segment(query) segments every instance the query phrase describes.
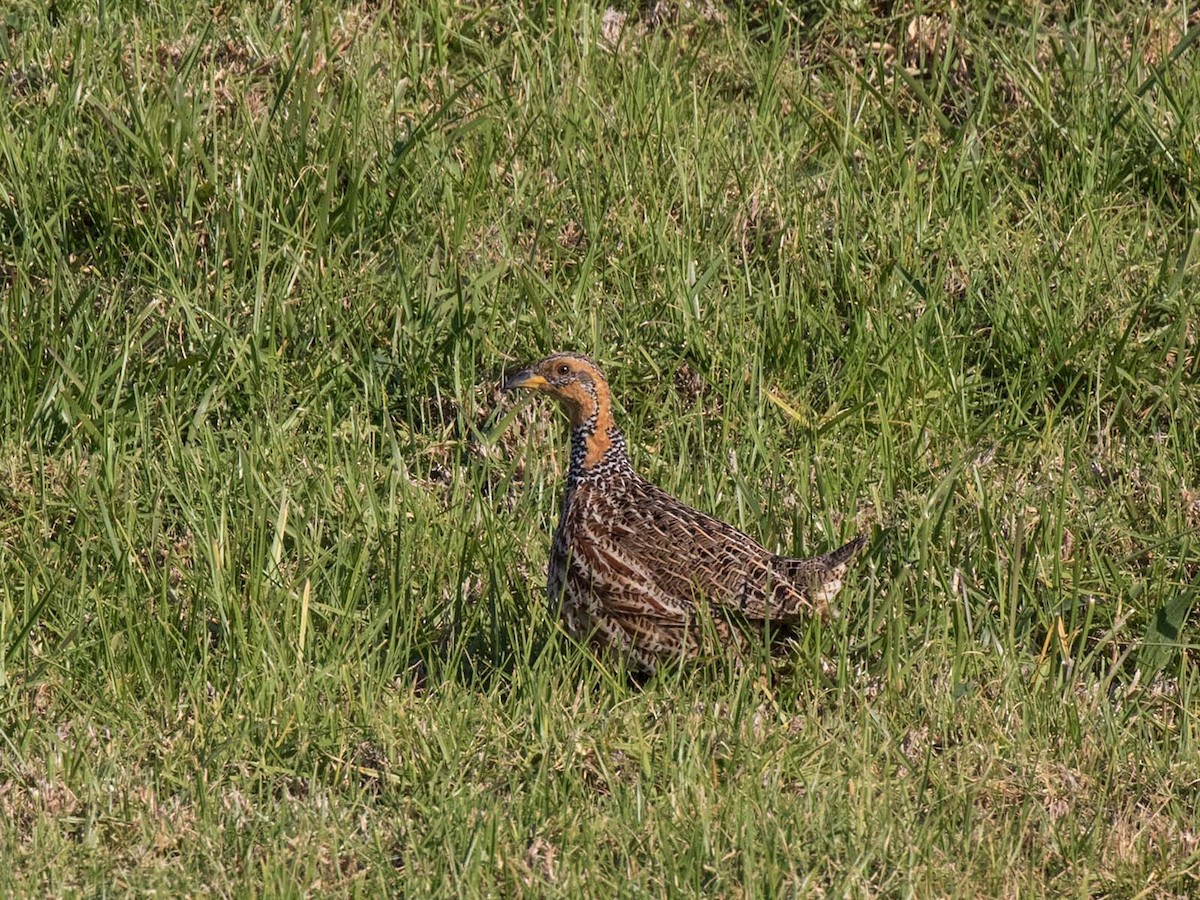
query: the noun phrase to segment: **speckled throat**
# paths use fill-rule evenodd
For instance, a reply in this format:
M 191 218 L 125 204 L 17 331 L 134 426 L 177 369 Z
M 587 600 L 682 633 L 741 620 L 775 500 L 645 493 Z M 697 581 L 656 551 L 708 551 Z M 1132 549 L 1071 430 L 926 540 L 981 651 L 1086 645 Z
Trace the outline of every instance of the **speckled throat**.
M 616 426 L 610 424 L 601 434 L 598 430 L 595 416 L 571 429 L 570 467 L 568 475 L 569 483 L 587 480 L 603 480 L 635 474 L 628 458 L 625 438 Z

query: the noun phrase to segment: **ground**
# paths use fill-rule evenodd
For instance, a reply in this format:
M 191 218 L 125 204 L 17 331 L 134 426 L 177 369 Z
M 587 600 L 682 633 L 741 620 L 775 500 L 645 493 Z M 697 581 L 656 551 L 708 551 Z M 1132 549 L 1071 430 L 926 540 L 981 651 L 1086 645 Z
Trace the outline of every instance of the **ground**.
M 1200 16 L 1181 3 L 636 2 L 186 3 L 10 3 L 0 22 L 0 894 L 620 896 L 1192 896 L 1200 889 L 1200 769 L 1194 602 L 1200 517 L 1200 84 Z M 608 371 L 634 462 L 650 479 L 791 555 L 824 551 L 862 530 L 873 537 L 831 620 L 811 623 L 783 662 L 667 670 L 640 684 L 561 635 L 543 600 L 544 568 L 565 469 L 565 422 L 556 409 L 499 395 L 504 372 L 560 348 L 593 354 Z

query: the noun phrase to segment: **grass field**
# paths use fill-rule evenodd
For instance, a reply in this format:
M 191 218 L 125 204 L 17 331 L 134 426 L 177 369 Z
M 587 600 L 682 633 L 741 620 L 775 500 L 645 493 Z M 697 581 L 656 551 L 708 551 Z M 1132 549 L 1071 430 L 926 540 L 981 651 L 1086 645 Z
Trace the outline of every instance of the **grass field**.
M 1200 685 L 1195 625 L 1200 509 L 1200 17 L 1191 4 L 774 2 L 593 5 L 578 2 L 204 3 L 8 1 L 0 23 L 0 895 L 827 896 L 1194 896 L 1200 889 Z M 502 373 L 557 348 L 593 353 L 609 372 L 636 466 L 663 487 L 793 555 L 822 551 L 862 530 L 874 538 L 833 619 L 805 629 L 785 666 L 664 671 L 641 687 L 572 646 L 544 608 L 544 569 L 565 468 L 565 421 L 555 409 L 500 396 Z

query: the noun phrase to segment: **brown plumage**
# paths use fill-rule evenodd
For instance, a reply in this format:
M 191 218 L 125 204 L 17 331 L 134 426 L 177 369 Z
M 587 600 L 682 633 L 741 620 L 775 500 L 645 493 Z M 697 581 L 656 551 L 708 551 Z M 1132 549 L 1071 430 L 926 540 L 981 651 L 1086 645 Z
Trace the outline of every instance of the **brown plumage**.
M 509 378 L 504 390 L 529 389 L 554 396 L 564 407 L 572 425 L 570 466 L 561 517 L 551 545 L 548 591 L 552 603 L 561 605 L 562 620 L 571 635 L 625 655 L 634 667 L 652 671 L 661 660 L 709 655 L 719 643 L 741 649 L 762 638 L 767 623 L 773 638 L 787 633 L 788 627 L 813 614 L 824 614 L 839 589 L 850 560 L 867 541 L 861 536 L 830 553 L 805 560 L 771 554 L 749 536 L 727 524 L 691 508 L 635 473 L 627 457 L 625 440 L 612 419 L 610 390 L 597 365 L 584 355 L 565 353 L 551 356 Z

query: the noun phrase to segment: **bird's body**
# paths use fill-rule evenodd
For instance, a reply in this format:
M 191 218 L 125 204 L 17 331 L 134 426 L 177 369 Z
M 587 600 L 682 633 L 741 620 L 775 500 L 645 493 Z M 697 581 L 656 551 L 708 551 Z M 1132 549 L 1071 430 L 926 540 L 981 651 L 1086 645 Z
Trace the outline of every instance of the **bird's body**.
M 529 388 L 554 395 L 565 407 L 571 419 L 571 458 L 561 517 L 553 538 L 547 590 L 552 603 L 559 604 L 564 625 L 571 635 L 625 656 L 634 667 L 651 672 L 664 659 L 708 656 L 720 645 L 741 648 L 766 637 L 778 637 L 806 616 L 824 613 L 840 588 L 849 560 L 866 542 L 861 537 L 824 556 L 798 560 L 773 554 L 738 529 L 690 507 L 638 475 L 631 466 L 623 437 L 613 421 L 608 386 L 595 362 L 578 354 L 557 354 L 510 378 L 505 388 Z

